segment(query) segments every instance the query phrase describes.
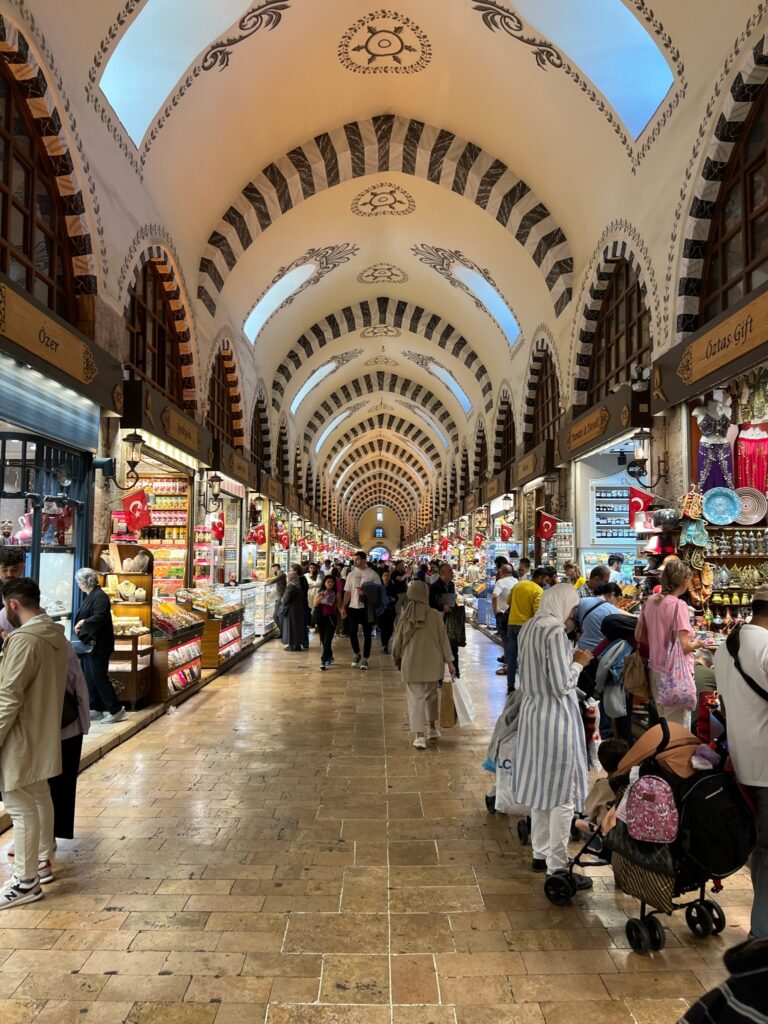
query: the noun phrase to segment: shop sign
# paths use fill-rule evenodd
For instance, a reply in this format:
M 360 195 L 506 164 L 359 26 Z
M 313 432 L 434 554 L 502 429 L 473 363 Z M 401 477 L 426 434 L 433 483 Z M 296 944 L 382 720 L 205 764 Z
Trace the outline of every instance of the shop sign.
M 462 502 L 456 502 L 453 507 L 452 514 L 454 520 L 458 520 L 462 514 Z
M 123 405 L 122 368 L 117 360 L 29 297 L 16 290 L 14 286 L 0 277 L 0 334 L 11 343 L 10 347 L 3 346 L 8 354 L 27 362 L 44 372 L 50 371 L 60 382 L 69 386 L 78 385 L 75 390 L 108 410 L 121 413 Z
M 531 451 L 525 454 L 520 450 L 514 466 L 514 485 L 518 487 L 554 469 L 554 446 L 551 439 L 543 442 Z
M 236 450 L 226 443 L 217 440 L 214 446 L 215 451 L 213 468 L 223 473 L 229 477 L 243 483 L 249 483 L 250 475 L 250 462 Z
M 631 430 L 650 426 L 651 421 L 649 396 L 647 392 L 635 392 L 629 384 L 625 384 L 609 395 L 597 406 L 585 412 L 579 407 L 572 407 L 570 420 L 562 428 L 559 435 L 560 452 L 557 458 L 560 465 L 572 456 L 582 457 L 594 449 Z
M 610 420 L 610 415 L 605 406 L 601 405 L 571 425 L 566 436 L 566 442 L 565 447 L 568 452 L 574 452 L 585 445 L 602 437 L 605 433 Z
M 208 465 L 213 463 L 213 443 L 210 431 L 170 404 L 166 398 L 143 381 L 133 380 L 124 382 L 125 396 L 125 408 L 121 423 L 123 428 L 145 430 L 162 440 L 189 453 Z
M 287 490 L 286 499 L 286 503 L 288 508 L 291 512 L 298 513 L 300 502 L 299 504 L 298 492 L 294 487 Z
M 468 515 L 472 513 L 477 506 L 477 491 L 473 486 L 471 493 L 465 498 L 464 505 L 464 514 Z
M 692 399 L 725 381 L 733 378 L 760 363 L 768 360 L 768 284 L 755 294 L 744 299 L 709 323 L 684 343 L 664 352 L 653 366 L 651 381 L 651 403 L 654 414 L 680 403 Z
M 282 501 L 283 495 L 283 489 L 281 484 L 276 479 L 266 474 L 262 474 L 262 486 L 265 496 L 272 500 Z
M 249 462 L 248 467 L 248 475 L 247 480 L 249 489 L 258 493 L 260 493 L 261 486 L 259 465 L 254 462 Z
M 501 477 L 496 477 L 482 485 L 481 493 L 481 500 L 486 504 L 501 495 L 503 487 L 503 481 Z

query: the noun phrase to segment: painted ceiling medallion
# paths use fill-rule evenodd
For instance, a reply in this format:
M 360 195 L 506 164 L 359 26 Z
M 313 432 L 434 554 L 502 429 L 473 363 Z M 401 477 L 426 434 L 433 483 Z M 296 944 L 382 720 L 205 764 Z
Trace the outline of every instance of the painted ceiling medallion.
M 368 360 L 365 364 L 367 366 L 383 366 L 394 367 L 399 365 L 397 360 L 384 356 L 378 356 Z M 391 408 L 390 406 L 385 408 Z
M 367 218 L 386 216 L 406 216 L 414 212 L 416 205 L 412 196 L 404 189 L 390 182 L 382 182 L 365 189 L 355 197 L 351 206 L 351 210 L 354 215 Z
M 401 332 L 398 328 L 385 324 L 380 324 L 363 329 L 359 336 L 364 339 L 381 338 L 397 338 L 401 336 Z
M 382 262 L 373 265 L 367 268 L 357 276 L 358 283 L 365 284 L 400 284 L 408 282 L 408 275 L 400 268 L 390 263 Z
M 424 70 L 431 61 L 432 47 L 427 35 L 410 19 L 394 11 L 385 9 L 372 12 L 361 18 L 351 26 L 342 38 L 338 48 L 338 58 L 344 69 L 363 74 L 413 74 Z

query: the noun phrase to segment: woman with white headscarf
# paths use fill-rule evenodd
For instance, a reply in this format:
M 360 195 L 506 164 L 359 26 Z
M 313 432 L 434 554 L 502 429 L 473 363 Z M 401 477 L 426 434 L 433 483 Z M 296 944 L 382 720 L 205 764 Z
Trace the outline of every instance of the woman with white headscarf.
M 406 603 L 398 621 L 391 650 L 393 659 L 401 671 L 401 677 L 406 686 L 410 729 L 417 734 L 412 745 L 418 749 L 425 749 L 427 739 L 437 739 L 440 735 L 436 723 L 438 711 L 438 683 L 443 677 L 445 664 L 455 674 L 452 651 L 441 612 L 429 607 L 429 589 L 426 583 L 414 580 L 408 587 Z
M 544 591 L 538 611 L 523 627 L 519 635 L 519 685 L 521 692 L 518 735 L 512 765 L 513 791 L 518 802 L 531 808 L 532 869 L 550 874 L 565 869 L 568 861 L 567 850 L 574 807 L 582 807 L 587 792 L 588 771 L 585 735 L 576 692 L 579 675 L 592 658 L 592 652 L 573 649 L 566 633 L 572 628 L 572 617 L 578 603 L 578 596 L 570 583 L 561 583 Z M 586 876 L 574 874 L 580 889 L 592 888 L 592 880 Z

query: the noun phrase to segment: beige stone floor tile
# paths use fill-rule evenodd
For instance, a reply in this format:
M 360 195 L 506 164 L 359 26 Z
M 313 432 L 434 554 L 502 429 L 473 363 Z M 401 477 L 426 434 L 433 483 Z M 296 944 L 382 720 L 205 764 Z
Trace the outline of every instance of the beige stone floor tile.
M 334 953 L 384 953 L 388 951 L 388 922 L 386 914 L 354 915 L 296 914 L 290 918 L 284 948 L 285 952 Z
M 20 972 L 33 972 L 44 967 L 48 973 L 77 973 L 89 958 L 89 952 L 67 951 L 48 949 L 43 956 L 38 950 L 32 949 L 15 950 L 4 962 L 0 974 Z
M 52 1000 L 46 1004 L 44 1009 L 35 1020 L 37 1024 L 82 1024 L 85 1020 L 92 1024 L 134 1024 L 131 1015 L 133 1008 L 130 1002 L 119 1003 Z
M 153 951 L 92 951 L 83 968 L 83 972 L 91 974 L 145 975 L 156 975 L 165 968 L 165 953 Z
M 495 1005 L 514 1002 L 509 980 L 504 975 L 484 976 L 459 977 L 441 977 L 440 982 L 441 999 L 445 1003 L 452 1003 L 458 1005 Z
M 390 1024 L 390 1008 L 383 1006 L 337 1006 L 321 1005 L 317 1006 L 307 1005 L 284 1006 L 278 1005 L 269 1006 L 269 1024 Z
M 455 951 L 456 945 L 450 919 L 446 914 L 391 914 L 391 950 L 392 954 L 421 953 L 450 953 Z
M 216 948 L 218 952 L 263 953 L 279 952 L 282 948 L 285 929 L 280 930 L 262 931 L 233 931 L 209 934 L 219 936 Z
M 438 861 L 437 849 L 434 841 L 396 842 L 390 841 L 388 845 L 389 853 L 389 862 L 391 866 L 399 865 L 403 866 L 410 865 L 436 865 Z
M 17 928 L 2 928 L 0 932 L 0 949 L 4 949 L 10 952 L 15 949 L 49 949 L 54 945 L 62 933 L 53 931 Z
M 586 984 L 583 974 L 570 975 L 562 974 L 558 975 L 540 974 L 515 976 L 510 979 L 511 988 L 516 1002 L 528 1002 L 539 1003 L 545 1000 L 552 1002 L 600 1001 L 619 997 L 610 995 L 600 975 L 593 975 Z
M 576 974 L 580 972 L 587 974 L 602 974 L 615 972 L 617 967 L 609 952 L 602 950 L 577 950 L 566 951 L 530 951 L 521 953 L 526 970 L 530 974 Z
M 36 972 L 27 973 L 23 981 L 15 990 L 13 994 L 18 998 L 43 999 L 64 999 L 76 1001 L 84 1000 L 88 1001 L 95 1000 L 103 989 L 107 980 L 104 976 L 99 975 L 48 973 L 42 971 L 46 963 L 42 959 Z
M 637 1022 L 624 1002 L 610 1001 L 576 1002 L 570 1000 L 563 1002 L 541 1002 L 540 1007 L 546 1024 L 645 1024 L 642 1018 Z M 589 982 L 585 977 L 584 982 L 585 986 L 589 986 Z
M 256 953 L 247 955 L 241 973 L 247 975 L 265 977 L 315 977 L 319 978 L 322 972 L 322 955 L 288 953 L 284 954 L 262 954 Z
M 270 999 L 270 1003 L 304 1003 L 317 1001 L 320 984 L 320 977 L 278 977 L 273 979 Z
M 190 982 L 190 976 L 144 976 L 139 983 L 134 975 L 109 976 L 98 998 L 103 1001 L 122 1002 L 134 1000 L 136 995 L 140 995 L 142 1001 L 151 1002 L 174 1003 L 181 1002 Z
M 52 948 L 64 950 L 107 950 L 126 951 L 130 946 L 136 933 L 129 931 L 110 929 L 82 929 L 62 932 Z M 44 930 L 39 930 L 39 934 L 45 934 Z
M 692 1001 L 674 997 L 672 998 L 629 998 L 624 1001 L 633 1019 L 636 1024 L 677 1024 Z
M 655 971 L 621 975 L 602 975 L 601 978 L 611 997 L 615 999 L 623 999 L 639 997 L 646 997 L 651 990 L 656 998 L 681 997 L 695 1001 L 702 995 L 705 989 L 693 973 L 688 971 L 673 971 L 663 972 Z
M 154 951 L 179 952 L 183 951 L 202 952 L 212 952 L 216 950 L 220 941 L 222 933 L 181 929 L 176 930 L 166 929 L 155 931 L 142 931 L 133 936 L 129 944 L 131 951 Z
M 457 1024 L 544 1024 L 544 1019 L 538 1004 L 519 1004 L 494 1007 L 484 1005 L 466 1006 L 456 1006 L 456 1012 Z
M 186 1002 L 203 1003 L 218 1002 L 251 1003 L 262 1004 L 269 1000 L 272 983 L 272 978 L 228 976 L 217 977 L 205 975 L 192 978 L 184 996 Z
M 434 958 L 429 955 L 397 955 L 390 958 L 392 1001 L 398 1004 L 435 1004 L 441 1002 L 435 970 Z
M 0 1024 L 29 1024 L 36 1019 L 45 1005 L 43 1000 L 14 999 L 0 998 Z
M 339 1003 L 363 1003 L 368 1004 L 389 1003 L 389 958 L 385 956 L 328 954 L 324 958 L 320 997 L 320 1002 Z
M 106 911 L 102 912 L 83 912 L 79 913 L 51 909 L 42 920 L 38 927 L 46 929 L 66 930 L 95 929 L 104 930 L 119 929 L 125 924 L 129 916 L 127 913 Z
M 484 909 L 484 903 L 479 890 L 476 886 L 448 886 L 393 888 L 390 895 L 390 908 L 392 913 L 441 913 L 476 912 Z
M 155 1002 L 136 1002 L 129 1014 L 125 1024 L 213 1024 L 219 1009 L 217 1005 L 203 1006 L 192 1004 L 179 1004 Z
M 456 1019 L 454 1007 L 429 1005 L 394 1005 L 393 1010 L 392 1024 L 455 1024 Z
M 465 978 L 487 976 L 507 976 L 527 973 L 522 954 L 514 952 L 465 954 L 461 953 L 436 955 L 435 960 L 441 983 L 444 978 Z
M 216 1024 L 264 1024 L 268 1005 L 225 1003 L 219 1005 L 216 1017 Z
M 223 932 L 232 931 L 275 931 L 284 934 L 288 918 L 288 914 L 262 913 L 252 913 L 214 912 L 209 915 L 201 914 L 206 930 Z

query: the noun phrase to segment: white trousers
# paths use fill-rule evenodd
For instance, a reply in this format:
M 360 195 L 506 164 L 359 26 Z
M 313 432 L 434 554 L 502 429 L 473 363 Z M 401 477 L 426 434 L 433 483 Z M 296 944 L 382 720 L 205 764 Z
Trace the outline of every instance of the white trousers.
M 438 717 L 438 681 L 433 682 L 424 682 L 406 683 L 406 689 L 410 731 L 415 732 L 422 732 L 426 729 L 427 723 L 436 721 Z
M 660 715 L 664 717 L 668 722 L 673 722 L 681 725 L 690 731 L 691 723 L 691 711 L 686 710 L 679 708 L 670 708 L 659 705 L 657 700 L 659 685 L 659 673 L 654 670 L 649 670 L 649 687 L 653 698 L 657 703 L 657 709 Z
M 567 868 L 568 860 L 567 850 L 575 804 L 571 802 L 546 810 L 531 809 L 531 840 L 534 859 L 546 860 L 547 874 Z
M 46 861 L 52 859 L 54 836 L 54 814 L 49 785 L 46 779 L 29 785 L 21 789 L 3 792 L 3 800 L 5 807 L 13 822 L 15 855 L 15 873 L 23 882 L 36 877 L 38 860 Z

